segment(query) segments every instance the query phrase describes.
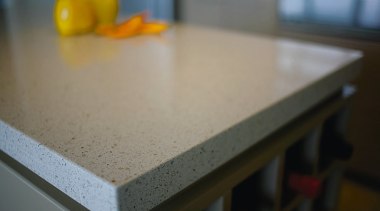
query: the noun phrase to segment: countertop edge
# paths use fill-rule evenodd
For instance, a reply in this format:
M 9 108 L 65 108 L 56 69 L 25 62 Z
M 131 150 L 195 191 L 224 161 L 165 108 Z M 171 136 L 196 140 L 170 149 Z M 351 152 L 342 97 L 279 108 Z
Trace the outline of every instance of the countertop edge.
M 116 210 L 118 205 L 116 194 L 116 189 L 113 185 L 102 179 L 80 166 L 64 157 L 56 152 L 41 144 L 1 120 L 0 121 L 0 149 L 5 153 L 14 159 L 70 197 L 90 210 Z

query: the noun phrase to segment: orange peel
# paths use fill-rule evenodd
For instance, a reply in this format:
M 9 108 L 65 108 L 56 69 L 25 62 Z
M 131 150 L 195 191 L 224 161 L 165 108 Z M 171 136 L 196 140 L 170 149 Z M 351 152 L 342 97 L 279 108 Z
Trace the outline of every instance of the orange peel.
M 166 23 L 157 21 L 148 22 L 146 21 L 147 17 L 147 13 L 144 12 L 133 16 L 120 24 L 116 25 L 110 24 L 104 25 L 100 25 L 96 28 L 95 32 L 100 35 L 109 37 L 114 38 L 125 38 L 142 34 L 158 34 L 166 30 L 170 26 Z
M 161 22 L 147 22 L 149 23 L 144 23 L 140 30 L 140 33 L 143 34 L 158 34 L 168 29 L 168 24 Z

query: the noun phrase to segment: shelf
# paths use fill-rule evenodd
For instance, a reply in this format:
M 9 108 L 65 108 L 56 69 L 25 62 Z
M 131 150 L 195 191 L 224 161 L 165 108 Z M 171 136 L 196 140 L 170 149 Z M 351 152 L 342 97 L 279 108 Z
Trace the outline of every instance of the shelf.
M 276 193 L 279 193 L 278 186 L 279 188 L 279 180 L 281 176 L 282 168 L 283 156 L 277 156 L 263 168 L 258 171 L 249 177 L 233 188 L 232 195 L 232 210 L 274 210 L 276 207 L 276 203 L 279 199 L 280 196 Z
M 305 135 L 298 141 L 287 149 L 285 156 L 285 165 L 284 176 L 282 186 L 282 191 L 283 193 L 281 201 L 281 207 L 287 210 L 291 210 L 297 207 L 298 203 L 294 204 L 301 199 L 296 192 L 291 189 L 288 185 L 289 178 L 290 174 L 295 173 L 303 175 L 308 175 L 313 176 L 316 174 L 319 155 L 319 140 L 321 128 L 322 127 L 318 126 Z M 287 207 L 293 208 L 291 209 Z

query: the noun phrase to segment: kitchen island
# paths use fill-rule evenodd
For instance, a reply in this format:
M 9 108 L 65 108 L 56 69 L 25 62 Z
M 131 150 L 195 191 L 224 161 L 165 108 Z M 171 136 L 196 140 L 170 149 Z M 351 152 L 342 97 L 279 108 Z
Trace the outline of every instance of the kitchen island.
M 2 43 L 0 58 L 0 148 L 2 152 L 75 201 L 90 210 L 142 210 L 151 209 L 174 196 L 301 116 L 328 98 L 357 76 L 362 55 L 358 51 L 292 40 L 254 35 L 188 25 L 174 25 L 160 36 L 143 36 L 122 40 L 115 40 L 89 35 L 74 37 L 59 37 L 47 22 L 19 21 L 10 21 Z

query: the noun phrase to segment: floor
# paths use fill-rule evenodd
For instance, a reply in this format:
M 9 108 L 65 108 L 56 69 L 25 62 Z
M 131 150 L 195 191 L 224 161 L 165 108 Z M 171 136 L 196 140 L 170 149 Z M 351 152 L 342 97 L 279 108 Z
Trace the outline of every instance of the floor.
M 338 205 L 338 211 L 380 211 L 380 191 L 376 191 L 365 186 L 347 179 L 344 179 L 342 183 L 342 190 L 340 198 Z

